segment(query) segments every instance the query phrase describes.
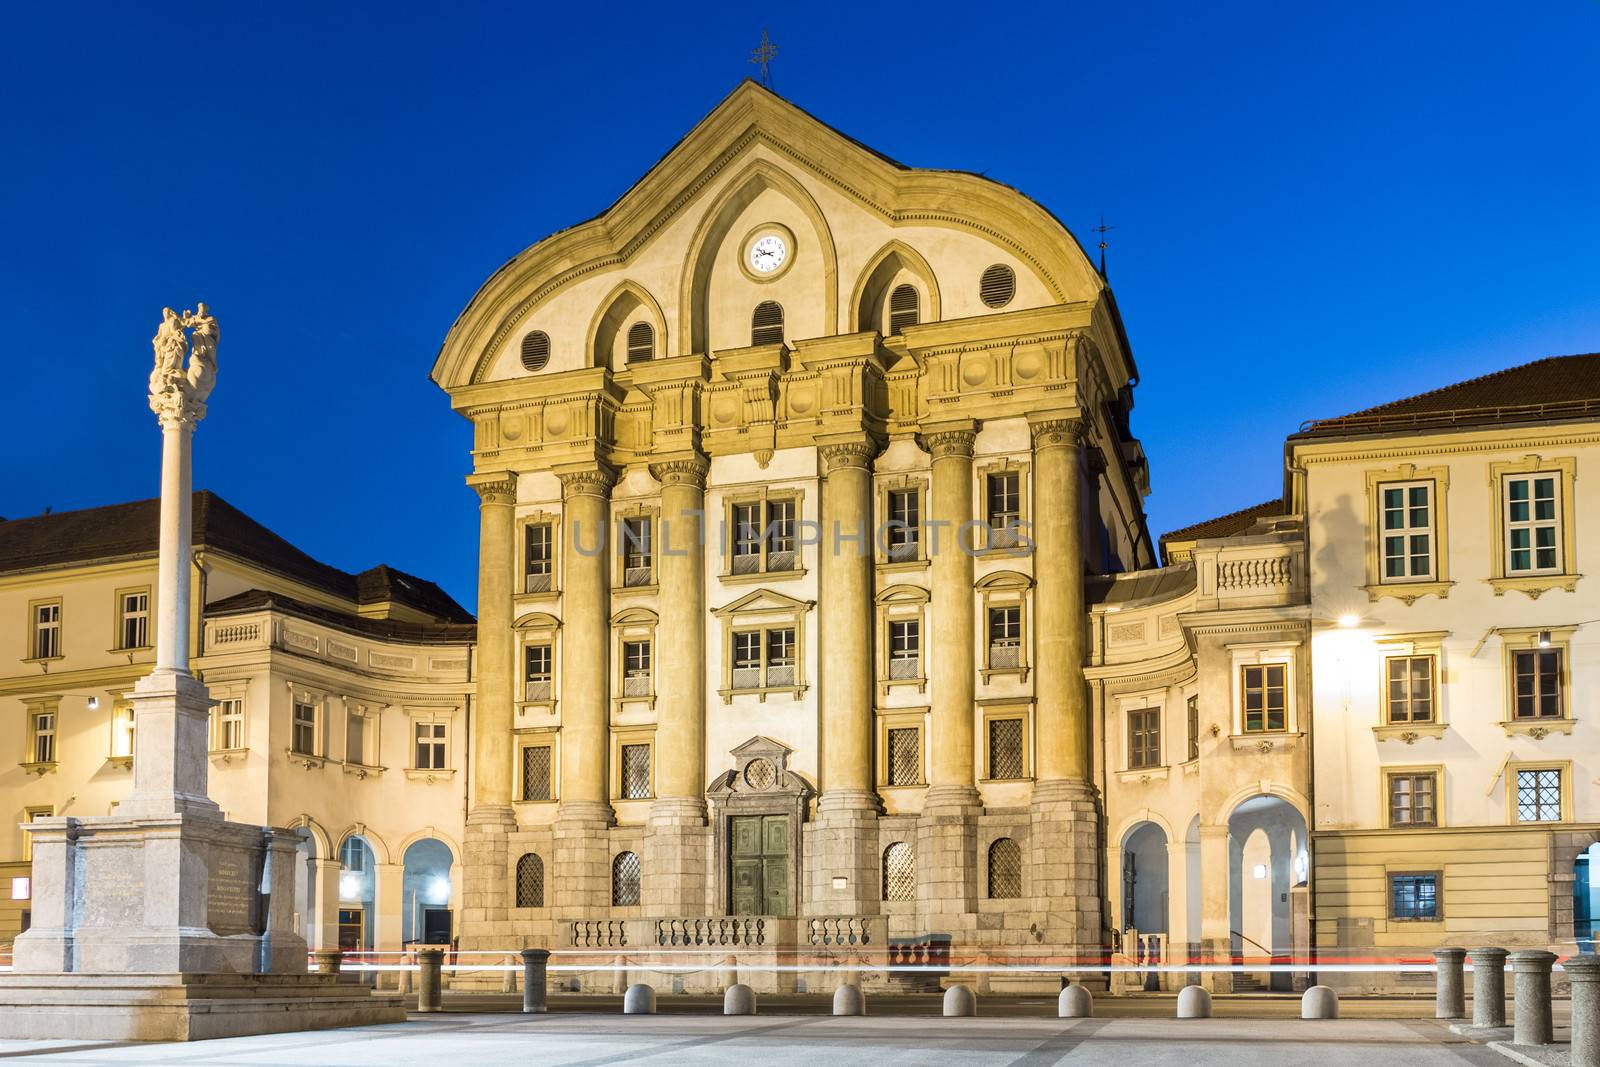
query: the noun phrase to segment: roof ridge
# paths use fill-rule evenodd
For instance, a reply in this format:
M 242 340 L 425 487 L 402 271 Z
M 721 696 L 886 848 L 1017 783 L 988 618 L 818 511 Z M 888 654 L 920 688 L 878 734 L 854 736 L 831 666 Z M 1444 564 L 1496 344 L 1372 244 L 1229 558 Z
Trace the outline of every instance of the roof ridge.
M 1242 517 L 1256 513 L 1262 513 L 1269 508 L 1282 508 L 1284 502 L 1280 496 L 1235 511 L 1211 517 L 1162 534 L 1158 540 L 1162 542 L 1200 528 L 1231 519 Z
M 1469 378 L 1452 382 L 1418 393 L 1384 402 L 1352 413 L 1344 417 L 1374 413 L 1390 406 L 1418 400 L 1437 395 L 1450 390 L 1487 381 L 1525 370 L 1538 365 L 1562 360 L 1584 358 L 1596 355 L 1600 353 L 1576 353 L 1567 355 L 1546 356 Z

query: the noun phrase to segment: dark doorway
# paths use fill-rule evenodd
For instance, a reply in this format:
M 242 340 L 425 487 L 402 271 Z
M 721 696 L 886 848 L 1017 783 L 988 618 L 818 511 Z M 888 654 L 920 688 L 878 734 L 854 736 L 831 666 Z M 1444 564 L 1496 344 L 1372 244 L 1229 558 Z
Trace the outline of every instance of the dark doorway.
M 789 859 L 789 817 L 785 815 L 732 816 L 731 822 L 732 910 L 734 915 L 786 915 L 790 913 Z
M 430 945 L 450 945 L 452 936 L 452 914 L 448 908 L 427 907 L 422 910 L 422 943 Z

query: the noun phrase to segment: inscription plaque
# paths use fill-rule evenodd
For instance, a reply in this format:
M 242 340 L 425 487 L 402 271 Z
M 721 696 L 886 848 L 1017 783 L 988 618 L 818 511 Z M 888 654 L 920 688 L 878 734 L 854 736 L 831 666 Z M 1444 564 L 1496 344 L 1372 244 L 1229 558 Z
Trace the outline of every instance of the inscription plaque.
M 259 933 L 262 895 L 260 891 L 261 877 L 259 853 L 228 850 L 218 847 L 212 851 L 208 865 L 207 913 L 209 929 L 219 936 Z

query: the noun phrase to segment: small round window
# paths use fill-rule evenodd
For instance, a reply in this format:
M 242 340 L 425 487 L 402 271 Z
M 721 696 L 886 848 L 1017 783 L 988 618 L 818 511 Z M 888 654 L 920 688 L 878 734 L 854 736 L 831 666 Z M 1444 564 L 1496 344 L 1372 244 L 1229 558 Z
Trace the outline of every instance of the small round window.
M 991 308 L 1001 308 L 1010 303 L 1015 294 L 1015 274 L 1009 266 L 1002 264 L 995 264 L 986 269 L 981 276 L 980 285 L 980 297 L 983 303 Z
M 550 340 L 547 334 L 541 331 L 532 331 L 523 338 L 521 345 L 521 362 L 525 369 L 531 372 L 541 371 L 547 364 L 550 354 Z

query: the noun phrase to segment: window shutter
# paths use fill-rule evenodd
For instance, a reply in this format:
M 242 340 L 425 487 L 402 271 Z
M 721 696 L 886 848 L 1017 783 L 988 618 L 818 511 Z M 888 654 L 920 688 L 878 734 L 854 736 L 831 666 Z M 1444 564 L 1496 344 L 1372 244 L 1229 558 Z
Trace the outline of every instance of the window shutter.
M 891 294 L 889 305 L 889 331 L 891 336 L 901 334 L 905 327 L 915 325 L 919 322 L 920 299 L 918 291 L 909 284 L 896 287 Z
M 645 322 L 637 322 L 629 329 L 627 337 L 627 361 L 631 363 L 651 360 L 654 355 L 654 332 L 652 326 Z
M 752 316 L 751 345 L 762 345 L 778 343 L 783 342 L 783 310 L 781 305 L 774 301 L 765 301 L 756 306 Z
M 546 333 L 535 330 L 524 336 L 521 346 L 521 361 L 525 369 L 531 372 L 541 371 L 547 365 L 550 354 L 550 339 Z
M 980 279 L 980 298 L 985 305 L 991 308 L 1001 308 L 1009 304 L 1015 294 L 1015 275 L 1011 268 L 1003 264 L 995 264 L 985 270 Z

